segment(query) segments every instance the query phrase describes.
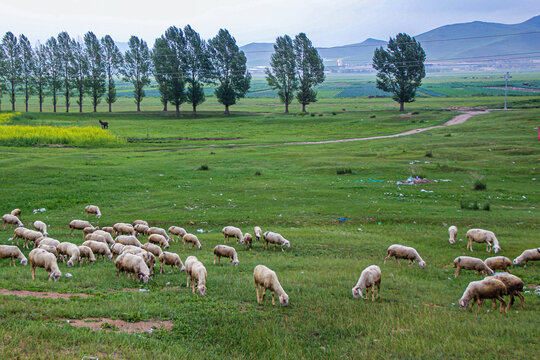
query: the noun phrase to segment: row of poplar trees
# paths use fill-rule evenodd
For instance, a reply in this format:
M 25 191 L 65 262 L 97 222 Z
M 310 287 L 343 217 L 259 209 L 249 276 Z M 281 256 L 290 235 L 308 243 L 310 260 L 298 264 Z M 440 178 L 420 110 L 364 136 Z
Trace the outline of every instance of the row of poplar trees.
M 227 30 L 221 29 L 218 34 L 207 42 L 202 39 L 197 32 L 188 25 L 183 29 L 172 26 L 155 43 L 151 50 L 145 41 L 135 36 L 130 37 L 128 44 L 129 48 L 123 55 L 109 34 L 99 39 L 91 32 L 86 33 L 82 42 L 70 37 L 66 31 L 33 48 L 26 35 L 15 36 L 9 31 L 4 36 L 0 44 L 0 110 L 2 95 L 7 92 L 14 112 L 17 92 L 22 92 L 27 112 L 30 97 L 34 95 L 38 97 L 40 113 L 46 96 L 52 96 L 53 112 L 57 111 L 58 101 L 62 98 L 68 113 L 74 97 L 81 113 L 85 96 L 90 97 L 94 112 L 103 98 L 109 106 L 109 113 L 117 99 L 115 80 L 119 76 L 133 85 L 134 100 L 138 111 L 145 94 L 144 88 L 150 85 L 152 77 L 157 81 L 161 100 L 166 111 L 168 103 L 174 105 L 178 116 L 181 103 L 187 102 L 191 104 L 195 115 L 198 105 L 205 101 L 204 84 L 216 85 L 215 93 L 218 99 L 225 107 L 225 113 L 229 115 L 229 107 L 245 96 L 250 86 L 251 76 L 247 70 L 247 59 Z

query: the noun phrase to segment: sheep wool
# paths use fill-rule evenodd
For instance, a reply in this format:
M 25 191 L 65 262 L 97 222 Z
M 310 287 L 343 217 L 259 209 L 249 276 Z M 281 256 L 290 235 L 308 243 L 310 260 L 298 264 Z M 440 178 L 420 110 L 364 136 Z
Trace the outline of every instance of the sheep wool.
M 371 265 L 364 269 L 361 274 L 356 285 L 352 289 L 352 294 L 354 299 L 363 298 L 363 290 L 367 289 L 366 292 L 366 299 L 370 298 L 369 297 L 369 292 L 371 289 L 372 295 L 372 302 L 380 296 L 381 270 L 377 265 Z M 375 298 L 375 286 L 377 289 L 377 295 Z
M 282 287 L 277 277 L 276 273 L 267 267 L 263 265 L 257 265 L 254 269 L 254 279 L 256 291 L 257 301 L 258 303 L 262 304 L 266 291 L 266 290 L 270 290 L 272 294 L 272 305 L 275 305 L 275 301 L 274 294 L 277 293 L 278 295 L 279 301 L 282 306 L 287 306 L 289 301 L 289 296 L 285 292 Z

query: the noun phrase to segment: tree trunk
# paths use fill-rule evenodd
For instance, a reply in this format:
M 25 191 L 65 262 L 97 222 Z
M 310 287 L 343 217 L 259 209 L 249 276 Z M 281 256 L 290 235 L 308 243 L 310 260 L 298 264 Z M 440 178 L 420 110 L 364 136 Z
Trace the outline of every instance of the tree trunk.
M 197 113 L 196 112 L 196 104 L 194 103 L 192 104 L 193 112 L 193 117 L 196 117 Z
M 404 102 L 400 102 L 400 107 L 399 111 L 402 112 L 404 111 Z
M 94 110 L 92 111 L 97 112 L 97 102 L 98 101 L 94 100 L 94 105 L 93 106 Z
M 136 104 L 137 106 L 137 112 L 140 112 L 140 100 L 137 100 Z
M 56 106 L 57 102 L 56 97 L 56 89 L 53 89 L 53 112 L 56 113 Z
M 174 106 L 176 106 L 176 115 L 179 119 L 180 115 L 180 111 L 179 108 L 180 110 L 180 105 L 178 103 Z
M 285 105 L 285 114 L 288 114 L 289 112 L 289 108 L 288 110 L 289 105 L 286 100 Z
M 168 111 L 167 102 L 165 99 L 163 102 L 163 110 L 164 112 Z
M 82 113 L 83 111 L 83 95 L 82 91 L 80 91 L 79 96 L 79 112 Z
M 108 105 L 109 105 L 109 112 L 112 112 L 112 104 L 110 101 Z
M 304 103 L 302 103 L 302 112 L 305 113 L 306 113 L 306 104 Z
M 228 116 L 229 116 L 229 105 L 225 105 L 225 113 L 224 114 Z
M 11 98 L 12 107 L 12 111 L 15 111 L 15 89 L 13 84 L 12 82 Z

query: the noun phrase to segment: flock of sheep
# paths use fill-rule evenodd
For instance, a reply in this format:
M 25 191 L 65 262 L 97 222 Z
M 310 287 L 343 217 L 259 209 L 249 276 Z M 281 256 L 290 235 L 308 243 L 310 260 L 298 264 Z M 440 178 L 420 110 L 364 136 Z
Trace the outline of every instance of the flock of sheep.
M 57 280 L 62 276 L 56 260 L 65 261 L 69 268 L 77 262 L 82 263 L 86 260 L 93 264 L 98 256 L 106 257 L 115 263 L 117 274 L 123 273 L 146 283 L 154 273 L 156 258 L 161 263 L 160 274 L 166 264 L 186 272 L 187 278 L 186 288 L 191 286 L 193 292 L 205 297 L 207 271 L 203 264 L 194 256 L 187 257 L 184 264 L 178 254 L 165 251 L 171 241 L 183 240 L 184 249 L 186 244 L 191 248 L 195 247 L 200 250 L 202 246 L 196 235 L 188 233 L 182 227 L 172 226 L 167 230 L 157 227 L 150 227 L 146 221 L 137 220 L 132 223 L 117 223 L 110 227 L 99 228 L 84 220 L 74 220 L 69 223 L 72 235 L 75 230 L 82 230 L 85 241 L 79 246 L 69 242 L 61 242 L 48 236 L 46 224 L 41 221 L 36 221 L 32 224 L 36 230 L 26 229 L 18 217 L 22 213 L 18 208 L 2 217 L 4 230 L 7 224 L 16 225 L 13 240 L 24 239 L 23 247 L 28 248 L 28 243 L 32 242 L 34 247 L 29 254 L 32 279 L 35 279 L 36 268 L 41 267 L 47 271 L 49 279 Z M 500 311 L 506 311 L 514 304 L 514 295 L 520 298 L 522 307 L 524 307 L 523 297 L 520 293 L 524 286 L 523 281 L 516 276 L 508 273 L 508 267 L 524 262 L 540 260 L 540 248 L 526 250 L 512 261 L 504 256 L 489 257 L 485 260 L 467 256 L 459 256 L 453 261 L 456 279 L 462 270 L 473 270 L 484 275 L 493 275 L 482 280 L 470 282 L 459 302 L 461 309 L 467 309 L 471 300 L 473 301 L 471 308 L 478 302 L 478 310 L 485 299 L 491 299 L 495 308 L 497 299 L 501 302 Z M 279 302 L 283 307 L 288 304 L 289 298 L 280 283 L 275 272 L 263 265 L 257 265 L 253 272 L 258 304 L 262 303 L 267 289 L 272 292 L 272 304 L 275 305 L 274 293 L 278 295 Z M 355 299 L 362 298 L 365 290 L 367 300 L 371 291 L 372 302 L 379 296 L 382 271 L 378 265 L 372 265 L 363 270 L 356 285 L 352 289 L 352 294 Z M 473 242 L 486 244 L 486 250 L 498 253 L 501 249 L 498 240 L 492 231 L 480 229 L 470 229 L 466 235 L 468 241 L 467 250 L 473 251 Z M 399 259 L 406 259 L 412 266 L 416 261 L 423 270 L 426 264 L 414 248 L 396 244 L 388 247 L 384 264 L 393 257 L 399 266 Z M 253 230 L 257 241 L 263 240 L 263 248 L 268 248 L 273 243 L 275 250 L 278 246 L 290 248 L 290 242 L 280 234 L 268 231 L 263 234 L 261 228 L 257 226 Z M 243 234 L 239 228 L 232 226 L 225 226 L 222 231 L 225 244 L 233 237 L 238 243 L 247 245 L 248 249 L 252 248 L 253 236 L 248 233 Z M 232 265 L 239 265 L 239 260 L 235 248 L 227 245 L 217 245 L 214 249 L 214 264 L 223 257 L 229 258 Z M 0 245 L 0 258 L 11 258 L 11 265 L 15 266 L 15 258 L 19 259 L 22 265 L 27 265 L 27 259 L 17 246 Z M 95 214 L 98 219 L 102 216 L 98 206 L 90 205 L 85 208 L 86 214 Z M 457 227 L 451 225 L 448 230 L 450 244 L 456 244 Z M 147 236 L 147 242 L 143 244 L 139 241 L 140 235 Z M 510 303 L 506 304 L 504 295 L 510 295 Z M 504 273 L 494 274 L 494 270 L 503 270 Z

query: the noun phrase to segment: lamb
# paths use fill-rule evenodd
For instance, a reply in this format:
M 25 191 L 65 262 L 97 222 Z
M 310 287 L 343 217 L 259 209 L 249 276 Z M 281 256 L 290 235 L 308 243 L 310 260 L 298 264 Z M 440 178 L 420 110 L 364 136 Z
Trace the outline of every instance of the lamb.
M 15 266 L 15 258 L 20 259 L 20 263 L 24 266 L 28 265 L 27 264 L 27 259 L 17 246 L 9 245 L 0 245 L 0 258 L 11 258 L 10 265 L 11 266 Z
M 213 265 L 215 262 L 217 257 L 219 264 L 220 262 L 221 257 L 227 257 L 231 259 L 230 264 L 234 265 L 238 265 L 240 263 L 239 262 L 236 250 L 232 247 L 225 245 L 217 245 L 214 249 L 214 255 L 215 253 Z
M 463 310 L 467 310 L 471 299 L 473 299 L 473 302 L 471 306 L 471 311 L 477 301 L 478 303 L 477 311 L 479 312 L 484 299 L 492 299 L 495 306 L 496 306 L 496 298 L 501 302 L 500 308 L 500 312 L 502 312 L 504 307 L 506 313 L 506 303 L 503 297 L 507 291 L 506 287 L 502 281 L 492 277 L 488 277 L 482 280 L 470 282 L 459 301 L 460 309 Z
M 269 243 L 275 244 L 274 250 L 276 250 L 277 246 L 277 245 L 281 245 L 281 248 L 283 252 L 284 250 L 284 246 L 288 248 L 290 248 L 290 242 L 287 240 L 280 234 L 268 231 L 263 234 L 263 241 L 264 239 L 263 247 L 269 249 Z
M 461 256 L 454 259 L 452 267 L 457 268 L 455 272 L 455 279 L 459 276 L 461 269 L 471 270 L 475 270 L 475 274 L 481 273 L 484 275 L 491 275 L 495 272 L 484 263 L 481 259 L 467 256 Z
M 157 244 L 165 249 L 168 249 L 169 247 L 169 243 L 167 239 L 162 235 L 158 234 L 152 234 L 148 236 L 148 242 L 151 243 Z
M 275 299 L 274 294 L 277 293 L 278 295 L 279 301 L 282 306 L 287 306 L 289 301 L 289 296 L 285 292 L 280 284 L 275 272 L 263 265 L 257 265 L 254 269 L 254 281 L 256 290 L 257 302 L 258 303 L 262 304 L 267 289 L 271 290 L 272 296 L 272 305 L 275 305 Z M 260 286 L 261 293 L 259 296 L 259 287 Z
M 101 213 L 99 207 L 95 205 L 89 205 L 85 207 L 86 216 L 88 217 L 89 214 L 96 214 L 97 219 L 101 218 Z
M 207 271 L 203 264 L 199 261 L 195 261 L 192 265 L 189 277 L 191 281 L 192 287 L 192 293 L 198 292 L 200 296 L 204 296 L 207 294 L 206 283 Z
M 10 213 L 11 215 L 16 216 L 20 216 L 22 212 L 21 209 L 17 208 L 13 209 Z
M 425 268 L 426 264 L 422 259 L 418 253 L 414 248 L 401 245 L 397 244 L 392 244 L 387 250 L 387 256 L 384 261 L 384 264 L 386 264 L 387 260 L 391 258 L 392 256 L 395 257 L 396 263 L 400 265 L 398 260 L 399 258 L 408 260 L 410 267 L 416 260 L 419 266 L 423 269 Z
M 33 280 L 35 279 L 36 267 L 40 267 L 45 269 L 47 271 L 49 280 L 54 279 L 55 282 L 60 278 L 62 274 L 57 265 L 56 256 L 42 249 L 37 248 L 30 251 L 29 256 L 30 263 L 31 267 L 31 275 Z
M 186 242 L 190 243 L 189 248 L 192 248 L 194 244 L 199 250 L 203 247 L 196 236 L 192 234 L 188 233 L 187 234 L 183 236 L 183 246 L 185 249 Z
M 36 247 L 42 245 L 47 245 L 56 247 L 57 246 L 61 243 L 57 240 L 52 238 L 46 237 L 42 237 L 38 239 L 37 239 L 34 244 Z
M 146 225 L 144 226 L 149 226 L 148 222 L 147 222 L 143 220 L 136 220 L 132 222 L 132 226 L 134 227 L 139 224 Z
M 243 235 L 240 229 L 236 227 L 232 226 L 227 226 L 222 229 L 222 233 L 224 236 L 224 241 L 226 244 L 230 237 L 232 237 L 236 238 L 237 243 L 243 239 Z
M 139 256 L 127 253 L 121 255 L 116 259 L 115 264 L 117 271 L 117 276 L 119 276 L 120 272 L 125 272 L 128 277 L 131 274 L 135 276 L 136 274 L 137 279 L 141 280 L 145 283 L 147 283 L 149 279 L 150 275 L 150 271 L 143 258 Z
M 30 241 L 34 242 L 44 236 L 41 232 L 35 231 L 21 227 L 19 227 L 14 230 L 14 235 L 13 240 L 17 239 L 17 245 L 18 243 L 18 239 L 21 238 L 24 240 L 23 244 L 23 248 L 28 248 L 28 241 Z
M 254 234 L 256 238 L 257 241 L 261 241 L 260 240 L 262 236 L 262 231 L 260 227 L 259 226 L 255 226 L 254 229 Z
M 468 241 L 467 250 L 473 251 L 472 246 L 473 241 L 480 243 L 486 243 L 486 251 L 491 252 L 491 248 L 493 247 L 494 252 L 497 253 L 501 250 L 499 243 L 493 232 L 487 230 L 479 229 L 470 229 L 466 234 Z
M 23 227 L 23 223 L 19 220 L 17 216 L 9 214 L 6 214 L 2 216 L 3 225 L 3 229 L 7 228 L 6 227 L 6 224 L 10 224 L 10 227 L 12 227 L 12 225 L 16 225 L 19 227 Z
M 180 241 L 180 240 L 187 232 L 184 228 L 176 226 L 171 226 L 170 228 L 169 226 L 168 232 L 172 235 L 176 235 L 178 236 L 178 241 Z M 173 239 L 173 238 L 171 235 L 171 239 Z
M 113 260 L 113 256 L 109 248 L 106 243 L 90 240 L 84 241 L 81 245 L 90 247 L 93 252 L 96 256 L 98 259 L 101 254 L 104 260 L 106 255 L 111 261 Z
M 506 273 L 498 273 L 492 277 L 503 282 L 506 287 L 506 295 L 510 295 L 510 301 L 507 306 L 507 310 L 513 305 L 514 301 L 514 294 L 520 298 L 522 308 L 525 309 L 524 303 L 524 299 L 520 292 L 523 291 L 524 285 L 523 281 L 518 277 L 514 275 Z
M 134 227 L 135 232 L 137 237 L 141 235 L 142 234 L 146 234 L 149 228 L 147 225 L 141 224 L 135 224 Z
M 379 298 L 380 294 L 381 273 L 381 269 L 376 265 L 371 265 L 364 269 L 361 274 L 356 285 L 352 289 L 352 294 L 354 299 L 363 298 L 363 290 L 367 288 L 366 295 L 366 299 L 369 299 L 369 293 L 371 288 L 372 298 L 372 303 L 377 298 Z M 377 295 L 375 298 L 375 285 L 377 288 Z
M 245 233 L 243 238 L 242 243 L 247 244 L 249 250 L 253 249 L 252 248 L 252 242 L 253 238 L 251 234 L 249 233 Z
M 539 261 L 540 259 L 540 247 L 538 248 L 528 249 L 523 251 L 522 254 L 517 257 L 513 260 L 513 265 L 517 265 L 524 261 L 525 261 L 525 263 L 524 267 L 526 267 L 529 260 L 530 261 Z
M 512 266 L 512 262 L 509 258 L 502 256 L 498 256 L 496 257 L 491 257 L 484 260 L 484 263 L 491 269 L 495 271 L 496 270 L 502 270 L 506 272 L 508 272 L 508 267 Z
M 162 252 L 159 256 L 159 260 L 162 264 L 161 263 L 160 274 L 164 273 L 163 272 L 163 269 L 165 265 L 171 265 L 171 270 L 172 272 L 175 266 L 179 268 L 181 272 L 185 271 L 185 267 L 180 258 L 178 254 L 170 252 Z
M 161 247 L 151 243 L 146 243 L 141 247 L 145 250 L 151 253 L 155 256 L 159 258 L 160 256 L 163 252 L 161 248 Z
M 115 238 L 115 243 L 120 243 L 124 245 L 131 245 L 139 247 L 142 247 L 142 245 L 139 241 L 135 236 L 125 235 L 120 235 Z
M 96 261 L 94 254 L 91 248 L 90 247 L 81 245 L 82 246 L 78 246 L 79 251 L 80 255 L 80 265 L 84 262 L 83 258 L 87 258 L 90 263 L 95 263 Z
M 164 236 L 168 243 L 169 240 L 169 237 L 167 233 L 164 229 L 157 227 L 150 227 L 146 232 L 147 235 L 158 234 Z
M 457 232 L 458 230 L 456 226 L 453 225 L 448 228 L 449 238 L 449 243 L 451 244 L 455 244 L 456 242 L 456 238 Z
M 188 256 L 190 257 L 186 258 L 185 265 L 185 269 L 187 278 L 187 282 L 186 287 L 189 287 L 190 285 L 190 277 L 192 266 L 199 260 L 194 256 Z
M 87 227 L 92 227 L 92 224 L 91 226 L 90 222 L 82 220 L 72 220 L 69 224 L 70 229 L 71 227 L 71 236 L 73 236 L 74 229 L 75 230 L 82 230 Z
M 129 235 L 134 236 L 137 234 L 136 233 L 132 225 L 130 224 L 122 223 L 118 223 L 113 226 L 113 228 L 117 234 L 124 235 Z
M 103 230 L 98 229 L 91 233 L 86 235 L 85 240 L 94 240 L 102 242 L 105 242 L 110 245 L 113 245 L 115 242 L 112 237 L 111 234 Z
M 37 248 L 43 249 L 50 253 L 54 254 L 57 258 L 58 260 L 59 256 L 58 251 L 56 247 L 57 246 L 54 246 L 46 244 L 40 244 Z
M 78 246 L 72 243 L 68 242 L 62 242 L 57 246 L 57 250 L 59 255 L 65 255 L 70 257 L 68 261 L 67 260 L 67 264 L 68 268 L 73 266 L 75 261 L 79 261 L 80 259 L 80 254 Z

